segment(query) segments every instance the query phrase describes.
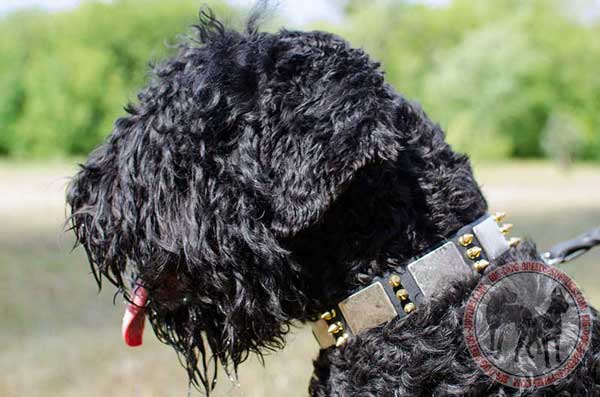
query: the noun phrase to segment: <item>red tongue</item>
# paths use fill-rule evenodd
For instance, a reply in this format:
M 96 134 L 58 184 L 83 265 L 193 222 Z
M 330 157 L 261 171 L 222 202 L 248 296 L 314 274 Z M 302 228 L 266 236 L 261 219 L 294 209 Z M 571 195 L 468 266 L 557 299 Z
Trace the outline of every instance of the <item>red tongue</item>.
M 138 284 L 133 291 L 133 303 L 128 303 L 122 322 L 122 332 L 125 343 L 129 346 L 140 346 L 142 343 L 143 332 L 145 321 L 146 311 L 145 307 L 148 296 L 147 290 L 142 286 Z

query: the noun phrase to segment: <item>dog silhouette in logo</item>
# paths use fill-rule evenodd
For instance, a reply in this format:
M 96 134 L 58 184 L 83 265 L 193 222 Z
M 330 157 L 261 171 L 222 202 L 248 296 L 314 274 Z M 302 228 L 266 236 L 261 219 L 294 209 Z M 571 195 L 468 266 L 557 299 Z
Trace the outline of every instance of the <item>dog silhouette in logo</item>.
M 489 327 L 490 339 L 490 351 L 497 353 L 502 350 L 502 346 L 506 329 L 510 324 L 514 324 L 519 330 L 525 324 L 531 323 L 534 316 L 529 309 L 519 303 L 518 294 L 512 291 L 507 288 L 503 288 L 500 293 L 492 294 L 486 309 L 485 319 Z
M 562 316 L 569 310 L 569 305 L 560 286 L 556 286 L 553 290 L 550 299 L 550 304 L 544 313 L 539 314 L 531 319 L 530 322 L 523 324 L 515 350 L 514 361 L 518 361 L 518 354 L 525 344 L 527 353 L 531 359 L 534 357 L 531 351 L 531 346 L 536 343 L 538 354 L 543 346 L 545 363 L 546 367 L 550 367 L 550 361 L 548 349 L 548 345 L 550 341 L 554 341 L 555 351 L 555 358 L 557 363 L 561 362 L 560 353 L 560 340 L 562 333 Z
M 543 347 L 546 368 L 550 366 L 548 347 L 549 342 L 554 341 L 556 362 L 560 362 L 560 340 L 562 332 L 562 316 L 568 311 L 569 305 L 562 291 L 561 287 L 557 286 L 553 290 L 550 297 L 550 303 L 545 312 L 541 313 L 531 310 L 519 303 L 518 294 L 508 289 L 503 289 L 503 293 L 493 294 L 487 306 L 485 318 L 489 328 L 490 336 L 490 350 L 496 353 L 502 350 L 504 335 L 507 326 L 513 323 L 520 334 L 514 352 L 514 362 L 518 361 L 520 352 L 524 346 L 531 359 L 535 357 L 530 348 L 535 344 L 539 355 Z

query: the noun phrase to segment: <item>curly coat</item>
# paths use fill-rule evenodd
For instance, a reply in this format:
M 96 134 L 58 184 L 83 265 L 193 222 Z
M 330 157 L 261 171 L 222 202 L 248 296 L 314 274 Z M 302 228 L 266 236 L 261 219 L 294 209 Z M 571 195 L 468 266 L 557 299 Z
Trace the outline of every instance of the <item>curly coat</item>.
M 251 354 L 284 347 L 284 336 L 296 320 L 309 322 L 338 300 L 434 244 L 487 211 L 487 204 L 474 178 L 467 157 L 453 151 L 444 140 L 444 133 L 416 104 L 408 101 L 386 84 L 379 64 L 335 35 L 321 32 L 258 32 L 253 23 L 242 33 L 227 29 L 209 13 L 202 13 L 195 37 L 182 43 L 177 55 L 154 68 L 152 81 L 139 95 L 139 103 L 127 106 L 127 115 L 117 120 L 111 135 L 89 157 L 68 188 L 67 199 L 77 240 L 85 249 L 99 285 L 105 276 L 129 299 L 131 282 L 140 279 L 149 292 L 148 312 L 157 337 L 177 350 L 193 384 L 211 390 L 217 370 L 208 368 L 210 351 L 230 372 Z M 493 382 L 479 370 L 465 349 L 461 325 L 464 303 L 476 280 L 465 280 L 404 320 L 396 320 L 351 339 L 345 347 L 321 350 L 309 388 L 312 396 L 516 395 L 520 392 Z M 528 395 L 590 395 L 598 391 L 600 353 L 598 325 L 595 321 L 593 344 L 580 367 L 561 383 L 547 389 L 522 392 Z M 536 257 L 535 250 L 524 244 L 521 255 Z

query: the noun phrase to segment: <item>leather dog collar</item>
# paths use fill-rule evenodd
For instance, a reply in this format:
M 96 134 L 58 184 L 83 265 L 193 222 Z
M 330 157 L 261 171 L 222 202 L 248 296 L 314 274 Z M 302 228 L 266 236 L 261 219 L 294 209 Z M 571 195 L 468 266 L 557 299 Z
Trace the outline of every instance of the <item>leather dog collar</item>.
M 313 324 L 313 333 L 322 349 L 343 345 L 349 337 L 360 334 L 397 317 L 405 317 L 432 296 L 450 283 L 464 278 L 470 275 L 483 272 L 491 261 L 495 260 L 512 246 L 517 245 L 521 239 L 513 238 L 507 241 L 505 236 L 513 226 L 509 224 L 497 225 L 506 216 L 503 212 L 493 215 L 486 215 L 463 227 L 451 237 L 443 241 L 422 255 L 410 260 L 393 271 L 375 279 L 370 285 L 361 289 L 339 302 L 329 310 L 323 313 L 318 321 Z

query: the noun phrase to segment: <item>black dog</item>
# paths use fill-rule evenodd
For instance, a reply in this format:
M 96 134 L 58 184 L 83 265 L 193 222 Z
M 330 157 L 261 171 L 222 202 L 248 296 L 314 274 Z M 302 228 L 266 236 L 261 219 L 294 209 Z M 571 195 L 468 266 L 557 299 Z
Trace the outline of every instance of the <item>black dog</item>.
M 562 333 L 562 316 L 569 310 L 569 305 L 561 289 L 557 286 L 552 292 L 550 299 L 550 304 L 544 313 L 539 314 L 533 317 L 530 312 L 530 317 L 523 320 L 524 328 L 527 332 L 522 332 L 519 336 L 515 350 L 514 360 L 517 361 L 519 353 L 524 345 L 530 358 L 534 357 L 530 350 L 534 342 L 538 348 L 538 353 L 543 348 L 545 363 L 546 367 L 550 367 L 550 362 L 548 348 L 549 341 L 554 341 L 555 351 L 555 360 L 560 363 L 560 340 Z
M 252 353 L 281 348 L 294 320 L 310 321 L 339 300 L 486 213 L 487 206 L 464 155 L 455 153 L 445 142 L 442 130 L 415 104 L 406 100 L 386 84 L 378 63 L 337 36 L 320 32 L 259 33 L 251 22 L 245 33 L 228 30 L 210 15 L 202 14 L 195 39 L 182 44 L 179 54 L 156 68 L 152 82 L 139 95 L 139 103 L 127 107 L 128 115 L 116 121 L 112 134 L 89 158 L 68 187 L 72 226 L 99 280 L 104 276 L 141 307 L 129 314 L 128 326 L 139 329 L 140 313 L 146 312 L 157 336 L 181 354 L 192 383 L 211 389 L 206 346 L 228 370 L 233 370 Z M 478 279 L 472 277 L 446 290 L 404 319 L 396 319 L 349 340 L 344 347 L 321 350 L 309 388 L 312 396 L 514 395 L 522 392 L 495 383 L 480 370 L 466 350 L 461 324 L 464 304 Z M 531 395 L 589 395 L 598 390 L 600 354 L 598 325 L 594 323 L 593 342 L 581 365 L 564 380 Z M 493 264 L 498 265 L 518 257 L 537 258 L 534 248 L 523 243 Z M 135 296 L 126 291 L 138 283 Z M 129 342 L 138 343 L 134 331 Z
M 489 328 L 491 350 L 497 352 L 502 350 L 505 328 L 508 325 L 513 325 L 519 329 L 523 324 L 531 324 L 533 316 L 529 308 L 519 303 L 518 294 L 508 289 L 504 289 L 502 293 L 493 295 L 488 304 L 486 310 L 486 322 Z

